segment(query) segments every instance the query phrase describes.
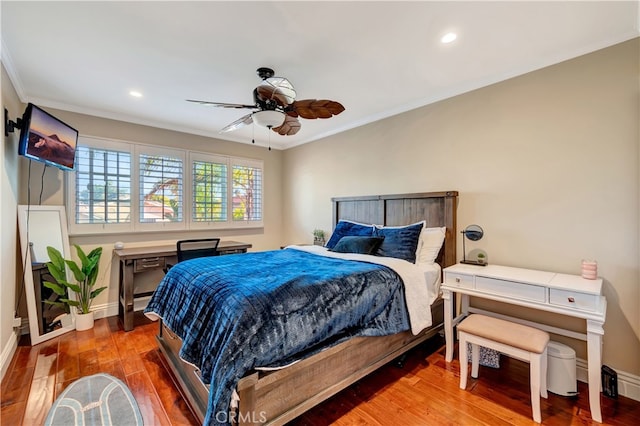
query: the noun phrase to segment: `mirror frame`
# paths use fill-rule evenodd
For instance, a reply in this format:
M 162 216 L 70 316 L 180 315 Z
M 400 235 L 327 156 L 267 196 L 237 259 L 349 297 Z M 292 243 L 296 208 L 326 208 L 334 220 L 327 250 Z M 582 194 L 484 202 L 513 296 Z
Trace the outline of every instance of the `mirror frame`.
M 471 241 L 478 241 L 483 238 L 484 233 L 483 229 L 478 225 L 472 224 L 473 225 L 468 225 L 463 232 L 464 236 L 470 240 Z
M 61 319 L 62 327 L 47 333 L 40 334 L 39 323 L 43 319 L 39 318 L 36 303 L 41 303 L 35 300 L 35 295 L 32 265 L 32 255 L 34 251 L 30 243 L 42 250 L 41 246 L 48 245 L 53 239 L 60 242 L 61 247 L 57 247 L 65 259 L 70 258 L 70 250 L 65 210 L 64 206 L 28 205 L 18 205 L 18 220 L 22 260 L 24 268 L 23 278 L 29 322 L 31 345 L 35 345 L 63 334 L 75 329 L 75 318 L 73 310 Z M 34 223 L 31 212 L 50 212 L 45 223 Z M 40 235 L 30 234 L 29 230 L 34 228 L 39 229 L 46 228 L 48 237 L 43 239 Z M 56 218 L 59 225 L 58 231 L 54 229 Z M 36 259 L 40 262 L 47 262 L 49 258 L 44 259 Z M 57 239 L 59 231 L 60 240 Z

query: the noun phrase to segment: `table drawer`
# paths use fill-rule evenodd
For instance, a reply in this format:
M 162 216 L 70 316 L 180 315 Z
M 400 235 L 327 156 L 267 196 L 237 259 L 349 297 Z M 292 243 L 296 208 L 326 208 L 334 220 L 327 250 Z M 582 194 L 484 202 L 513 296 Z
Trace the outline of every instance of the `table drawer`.
M 597 311 L 600 297 L 600 295 L 582 293 L 573 291 L 554 289 L 550 289 L 550 304 L 574 308 L 575 309 L 583 310 L 593 312 Z
M 455 287 L 471 289 L 474 287 L 474 277 L 470 275 L 461 274 L 449 272 L 445 272 L 445 283 L 451 287 Z
M 219 253 L 220 255 L 239 254 L 246 253 L 247 250 L 245 249 L 219 249 Z
M 480 291 L 484 291 L 498 295 L 517 299 L 534 301 L 543 303 L 546 302 L 545 293 L 546 287 L 524 283 L 477 276 L 475 280 L 475 288 Z
M 148 258 L 134 259 L 134 273 L 142 272 L 143 271 L 161 268 L 165 267 L 166 260 L 165 257 L 152 257 Z

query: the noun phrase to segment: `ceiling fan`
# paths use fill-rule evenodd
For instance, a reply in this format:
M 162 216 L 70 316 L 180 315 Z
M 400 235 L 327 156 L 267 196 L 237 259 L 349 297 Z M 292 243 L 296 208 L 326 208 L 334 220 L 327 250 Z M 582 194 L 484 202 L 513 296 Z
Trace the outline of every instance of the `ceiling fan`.
M 256 72 L 263 81 L 253 91 L 254 105 L 215 102 L 189 99 L 187 101 L 209 106 L 242 109 L 250 109 L 257 110 L 240 118 L 221 129 L 220 133 L 231 131 L 253 123 L 269 128 L 281 135 L 294 135 L 301 129 L 301 124 L 297 118 L 301 117 L 307 119 L 329 118 L 342 112 L 345 108 L 338 102 L 330 100 L 319 100 L 313 99 L 295 100 L 296 92 L 292 85 L 285 77 L 274 77 L 273 69 L 265 67 L 259 67 Z

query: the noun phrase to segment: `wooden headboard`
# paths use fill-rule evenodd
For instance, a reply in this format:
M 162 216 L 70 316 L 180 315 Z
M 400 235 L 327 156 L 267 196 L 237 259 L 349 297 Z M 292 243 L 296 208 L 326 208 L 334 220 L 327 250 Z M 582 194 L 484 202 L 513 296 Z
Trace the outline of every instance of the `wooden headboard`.
M 458 191 L 453 191 L 440 192 L 418 193 L 407 194 L 341 197 L 332 198 L 333 206 L 333 227 L 337 224 L 339 220 L 349 220 L 363 223 L 390 226 L 402 226 L 425 220 L 427 227 L 439 227 L 446 226 L 445 242 L 436 261 L 444 268 L 456 263 L 456 214 Z

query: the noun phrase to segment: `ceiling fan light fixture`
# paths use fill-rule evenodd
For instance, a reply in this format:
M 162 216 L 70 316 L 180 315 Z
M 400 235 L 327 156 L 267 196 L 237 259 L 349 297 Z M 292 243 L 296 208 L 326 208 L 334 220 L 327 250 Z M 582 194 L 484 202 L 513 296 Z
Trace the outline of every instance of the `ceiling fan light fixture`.
M 285 119 L 285 115 L 283 112 L 272 110 L 264 110 L 253 113 L 252 117 L 254 122 L 259 125 L 264 127 L 271 128 L 281 126 Z

